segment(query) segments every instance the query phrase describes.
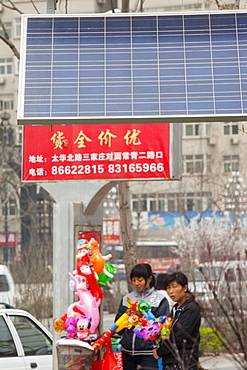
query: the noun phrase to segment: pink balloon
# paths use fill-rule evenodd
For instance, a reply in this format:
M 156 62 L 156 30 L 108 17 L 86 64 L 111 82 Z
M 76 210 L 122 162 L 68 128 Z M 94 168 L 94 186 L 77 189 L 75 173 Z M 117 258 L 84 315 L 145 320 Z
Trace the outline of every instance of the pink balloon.
M 101 301 L 101 299 L 96 300 L 96 298 L 92 295 L 91 291 L 88 290 L 86 286 L 86 282 L 80 281 L 80 277 L 75 277 L 70 273 L 71 278 L 75 283 L 77 287 L 77 293 L 75 293 L 79 298 L 78 302 L 75 302 L 70 305 L 67 310 L 67 315 L 76 314 L 75 318 L 77 319 L 82 316 L 88 317 L 92 318 L 90 330 L 91 333 L 95 333 L 100 321 L 100 317 L 99 308 Z M 79 285 L 79 290 L 78 288 Z

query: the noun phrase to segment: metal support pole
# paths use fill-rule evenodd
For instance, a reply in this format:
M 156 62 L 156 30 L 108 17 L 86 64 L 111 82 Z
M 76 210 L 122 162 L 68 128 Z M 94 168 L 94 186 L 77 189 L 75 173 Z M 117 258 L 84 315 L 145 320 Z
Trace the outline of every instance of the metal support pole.
M 66 312 L 68 307 L 74 300 L 73 294 L 69 288 L 69 272 L 72 272 L 75 266 L 75 249 L 78 235 L 75 235 L 76 226 L 81 225 L 88 225 L 93 227 L 93 225 L 102 226 L 103 220 L 103 208 L 101 202 L 104 196 L 116 183 L 112 182 L 95 180 L 90 182 L 80 181 L 75 181 L 51 183 L 39 183 L 47 191 L 48 191 L 55 201 L 54 207 L 53 238 L 53 319 L 60 317 Z M 58 338 L 57 333 L 54 332 L 53 359 L 53 370 L 57 370 L 57 357 L 55 343 Z
M 55 13 L 57 0 L 47 0 L 47 14 L 53 14 Z

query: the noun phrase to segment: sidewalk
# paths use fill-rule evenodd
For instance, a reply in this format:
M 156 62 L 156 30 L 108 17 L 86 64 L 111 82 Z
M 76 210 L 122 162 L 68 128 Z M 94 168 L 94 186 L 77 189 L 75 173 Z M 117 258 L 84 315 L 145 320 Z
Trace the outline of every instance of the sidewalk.
M 221 369 L 224 370 L 237 370 L 241 369 L 240 366 L 239 366 L 233 361 L 231 356 L 227 354 L 223 355 L 215 356 L 211 356 L 201 357 L 200 360 L 200 364 L 203 368 L 211 370 Z

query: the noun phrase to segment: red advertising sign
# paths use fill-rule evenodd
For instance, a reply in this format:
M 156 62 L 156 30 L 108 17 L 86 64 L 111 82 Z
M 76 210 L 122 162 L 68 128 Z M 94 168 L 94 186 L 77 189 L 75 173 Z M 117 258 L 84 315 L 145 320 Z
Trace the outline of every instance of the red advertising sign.
M 12 232 L 8 232 L 7 234 L 3 232 L 1 232 L 0 235 L 0 245 L 7 245 L 12 246 L 20 243 L 21 241 L 21 235 L 20 233 Z
M 120 220 L 115 219 L 113 220 L 103 220 L 103 244 L 106 245 L 119 245 L 120 243 Z
M 22 177 L 24 181 L 80 180 L 113 179 L 159 179 L 170 178 L 170 123 L 106 124 L 95 124 L 36 126 L 28 125 L 24 127 L 23 164 Z

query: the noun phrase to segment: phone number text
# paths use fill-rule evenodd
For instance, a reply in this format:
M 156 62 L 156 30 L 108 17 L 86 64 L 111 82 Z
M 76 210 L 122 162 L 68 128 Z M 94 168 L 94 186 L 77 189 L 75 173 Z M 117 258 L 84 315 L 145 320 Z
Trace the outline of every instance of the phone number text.
M 93 174 L 100 173 L 98 174 L 107 173 L 130 173 L 163 172 L 164 170 L 164 163 L 133 163 L 129 164 L 113 164 L 105 165 L 101 164 L 95 165 L 81 165 L 51 166 L 51 175 L 68 175 Z

